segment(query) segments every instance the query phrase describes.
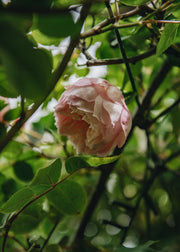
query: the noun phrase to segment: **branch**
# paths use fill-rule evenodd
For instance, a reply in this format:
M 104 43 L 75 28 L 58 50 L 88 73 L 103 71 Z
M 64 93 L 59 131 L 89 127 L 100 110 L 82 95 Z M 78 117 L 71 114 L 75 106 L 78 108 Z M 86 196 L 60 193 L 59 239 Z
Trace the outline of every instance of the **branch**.
M 167 61 L 168 60 L 165 60 L 162 65 L 160 69 L 157 73 L 149 87 L 145 93 L 142 98 L 141 107 L 141 108 L 136 110 L 133 116 L 133 123 L 132 128 L 136 127 L 134 126 L 139 126 L 140 128 L 144 128 L 144 127 L 143 123 L 145 122 L 144 119 L 144 115 L 147 110 L 151 104 L 152 98 L 157 90 L 160 86 L 172 67 Z
M 112 59 L 92 59 L 88 60 L 86 64 L 80 65 L 78 66 L 85 66 L 85 65 L 89 67 L 93 66 L 108 65 L 120 64 L 125 63 L 123 58 L 116 58 Z M 136 56 L 131 57 L 127 58 L 128 63 L 130 63 L 135 64 L 135 63 L 151 56 L 155 54 L 156 53 L 156 49 L 155 47 L 146 52 L 138 55 Z
M 39 252 L 43 252 L 43 250 L 46 246 L 48 242 L 56 228 L 59 223 L 59 220 L 57 220 L 55 224 L 51 230 L 47 238 L 39 251 Z
M 164 164 L 166 164 L 172 160 L 173 159 L 179 156 L 180 154 L 180 148 L 174 152 L 162 162 L 164 162 Z
M 146 128 L 144 124 L 146 124 L 146 121 L 144 117 L 145 113 L 149 107 L 151 103 L 152 98 L 159 87 L 171 69 L 172 68 L 171 64 L 170 66 L 166 60 L 162 65 L 160 69 L 157 73 L 149 87 L 142 98 L 141 107 L 136 110 L 133 116 L 132 121 L 132 126 L 123 148 L 120 148 L 116 147 L 113 153 L 115 155 L 119 155 L 125 147 L 131 137 L 132 134 L 135 127 L 138 126 L 143 129 Z
M 113 16 L 108 19 L 106 19 L 101 22 L 92 28 L 88 31 L 81 33 L 81 38 L 86 38 L 92 36 L 93 36 L 106 32 L 106 31 L 114 29 L 116 26 L 117 28 L 117 24 L 114 24 L 114 23 L 116 19 L 117 18 L 121 20 L 138 14 L 142 17 L 144 12 L 149 12 L 150 14 L 153 10 L 149 8 L 149 7 L 145 5 L 140 5 L 142 6 L 138 6 L 132 10 L 125 13 L 121 13 L 118 17 L 114 16 L 116 17 Z M 118 28 L 123 28 L 132 26 L 137 25 L 142 23 L 139 22 L 132 22 L 134 23 L 130 23 L 121 25 L 120 24 Z M 102 28 L 107 26 L 109 25 L 112 24 L 112 26 L 108 28 L 103 30 Z
M 170 88 L 167 88 L 159 98 L 159 99 L 156 100 L 154 104 L 152 104 L 151 109 L 151 110 L 155 108 L 159 103 L 160 105 L 160 103 L 168 93 L 172 90 L 176 89 L 179 85 L 179 81 L 175 82 Z
M 163 111 L 151 121 L 149 123 L 148 127 L 149 127 L 154 123 L 160 118 L 168 113 L 175 107 L 180 103 L 180 98 L 169 107 Z
M 139 107 L 140 107 L 139 98 L 138 99 L 138 94 L 135 83 L 132 73 L 130 68 L 129 63 L 127 59 L 126 53 L 124 47 L 123 42 L 122 42 L 120 34 L 117 28 L 114 29 L 116 37 L 118 41 L 118 42 L 121 52 L 124 62 L 125 63 L 128 74 L 133 90 L 136 95 L 135 94 L 135 99 L 138 106 Z M 110 18 L 113 18 L 113 13 L 112 11 L 110 3 L 109 5 L 109 0 L 105 0 L 105 4 L 108 10 L 108 11 Z

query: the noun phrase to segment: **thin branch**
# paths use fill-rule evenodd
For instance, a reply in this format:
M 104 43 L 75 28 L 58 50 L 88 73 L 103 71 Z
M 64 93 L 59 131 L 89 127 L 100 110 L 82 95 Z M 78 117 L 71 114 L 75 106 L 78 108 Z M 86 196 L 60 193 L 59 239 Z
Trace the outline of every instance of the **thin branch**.
M 149 87 L 145 93 L 142 98 L 141 105 L 141 107 L 136 110 L 133 116 L 132 121 L 132 126 L 123 148 L 120 148 L 116 147 L 113 153 L 115 155 L 119 155 L 125 147 L 132 135 L 133 131 L 136 126 L 138 126 L 143 129 L 146 128 L 144 124 L 146 121 L 144 117 L 145 113 L 151 104 L 152 98 L 159 87 L 171 69 L 173 67 L 166 61 L 164 61 L 160 69 L 157 73 Z
M 44 251 L 43 250 L 46 246 L 48 242 L 56 228 L 59 223 L 59 220 L 57 220 L 55 224 L 51 230 L 47 238 L 39 251 L 40 252 Z
M 166 164 L 172 160 L 173 159 L 179 156 L 180 156 L 180 148 L 174 152 L 162 162 L 164 162 L 164 164 Z
M 125 63 L 123 58 L 116 58 L 112 59 L 92 59 L 88 60 L 86 64 L 80 65 L 78 66 L 85 66 L 85 65 L 89 67 L 94 66 L 109 65 L 120 64 Z M 156 49 L 155 47 L 146 52 L 138 55 L 136 56 L 131 57 L 127 58 L 128 63 L 136 64 L 135 63 L 137 62 L 147 58 L 155 54 L 156 53 Z
M 180 103 L 180 98 L 178 99 L 177 100 L 177 101 L 173 103 L 173 104 L 163 111 L 152 120 L 150 121 L 148 127 L 150 126 L 158 120 L 158 119 L 167 114 L 175 107 Z
M 114 200 L 112 203 L 112 205 L 113 205 L 124 208 L 125 209 L 129 211 L 133 211 L 134 209 L 134 207 L 125 203 Z
M 121 52 L 124 62 L 125 63 L 128 74 L 133 90 L 135 93 L 136 94 L 135 99 L 138 106 L 139 107 L 140 107 L 140 103 L 139 101 L 138 94 L 135 83 L 132 73 L 130 68 L 129 63 L 127 59 L 126 53 L 123 45 L 123 42 L 122 42 L 120 34 L 117 28 L 114 29 L 116 37 L 118 41 L 118 42 Z M 109 3 L 109 0 L 108 1 L 106 0 L 105 3 L 106 6 L 108 10 L 110 18 L 113 18 L 113 13 L 111 7 Z
M 151 104 L 152 98 L 159 87 L 162 83 L 165 78 L 171 69 L 173 67 L 166 61 L 168 60 L 165 60 L 162 65 L 160 69 L 157 73 L 149 87 L 145 93 L 142 98 L 141 104 L 141 108 L 136 110 L 133 116 L 133 121 L 132 130 L 135 126 L 139 126 L 140 128 L 144 128 L 144 115 L 147 110 Z
M 8 235 L 8 238 L 14 240 L 20 247 L 21 245 L 21 247 L 23 250 L 24 251 L 28 250 L 27 249 L 22 242 L 12 235 Z M 3 232 L 2 234 L 1 232 L 0 237 L 4 237 Z
M 109 30 L 114 29 L 114 25 L 115 26 L 118 24 L 114 24 L 117 19 L 117 18 L 122 20 L 123 19 L 139 14 L 141 17 L 144 12 L 150 12 L 150 14 L 153 10 L 148 7 L 144 5 L 140 5 L 142 6 L 138 6 L 132 10 L 125 13 L 120 13 L 118 17 L 116 16 L 114 17 L 113 15 L 111 18 L 107 19 L 104 20 L 92 28 L 88 31 L 81 33 L 81 38 L 86 38 L 88 37 L 97 35 L 105 32 Z M 118 28 L 123 28 L 132 26 L 140 24 L 140 22 L 132 22 L 134 23 L 124 24 L 119 26 Z M 113 25 L 109 28 L 102 30 L 102 28 L 107 26 L 109 25 L 111 24 Z
M 170 91 L 175 89 L 175 88 L 179 86 L 180 82 L 179 84 L 179 81 L 175 83 L 169 88 L 167 88 L 159 98 L 160 99 L 156 99 L 158 100 L 151 106 L 151 110 L 155 108 L 156 106 L 160 104 L 160 103 L 164 98 Z
M 138 22 L 141 24 L 144 23 L 153 23 L 151 24 L 165 23 L 180 24 L 180 21 L 172 20 L 159 20 L 149 19 L 151 20 L 146 20 Z
M 115 227 L 121 230 L 121 229 L 125 229 L 126 227 L 123 226 L 116 223 L 116 222 L 105 220 L 104 220 L 101 222 L 105 225 L 110 225 Z

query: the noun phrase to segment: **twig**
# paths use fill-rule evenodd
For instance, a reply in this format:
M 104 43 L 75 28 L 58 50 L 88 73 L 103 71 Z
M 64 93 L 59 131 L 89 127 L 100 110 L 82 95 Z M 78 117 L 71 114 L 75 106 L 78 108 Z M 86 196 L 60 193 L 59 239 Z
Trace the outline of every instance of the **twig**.
M 112 203 L 112 205 L 113 205 L 124 208 L 125 209 L 129 211 L 133 211 L 134 210 L 134 206 L 133 208 L 132 206 L 125 203 L 114 200 Z
M 151 103 L 152 98 L 159 87 L 171 69 L 173 67 L 166 61 L 168 60 L 165 60 L 162 65 L 162 66 L 158 72 L 157 73 L 154 79 L 145 93 L 142 98 L 141 105 L 141 109 L 137 109 L 134 114 L 133 117 L 133 121 L 132 130 L 135 126 L 139 126 L 140 128 L 144 128 L 144 117 L 145 113 L 149 107 Z
M 106 19 L 101 22 L 92 28 L 88 31 L 81 33 L 81 38 L 86 38 L 88 37 L 97 35 L 105 32 L 109 30 L 114 29 L 114 26 L 117 26 L 117 24 L 114 24 L 117 19 L 117 18 L 122 20 L 123 19 L 133 16 L 137 14 L 139 14 L 141 17 L 145 11 L 150 13 L 154 11 L 153 10 L 147 6 L 143 5 L 142 6 L 138 6 L 132 10 L 125 13 L 122 13 L 117 16 L 114 17 L 114 16 L 108 19 Z M 123 28 L 132 26 L 140 24 L 140 22 L 132 22 L 134 23 L 130 23 L 121 25 L 120 24 L 118 28 Z M 111 24 L 113 24 L 111 27 L 106 29 L 102 30 L 102 28 L 107 26 Z
M 149 19 L 151 20 L 146 20 L 138 22 L 141 24 L 142 23 L 150 23 L 154 24 L 163 23 L 169 23 L 176 24 L 180 24 L 180 21 L 172 20 L 159 20 Z
M 152 98 L 159 87 L 171 69 L 172 68 L 171 64 L 170 66 L 166 60 L 162 65 L 160 69 L 157 73 L 155 77 L 147 90 L 142 98 L 141 107 L 136 110 L 133 116 L 132 121 L 132 126 L 123 148 L 125 147 L 131 137 L 132 134 L 135 127 L 138 126 L 143 129 L 146 128 L 144 124 L 146 123 L 146 121 L 144 117 L 145 113 L 149 107 L 151 103 Z M 118 149 L 120 148 L 116 147 L 113 153 L 114 155 L 118 155 L 122 152 L 122 148 Z
M 180 148 L 174 152 L 162 162 L 164 162 L 164 164 L 166 164 L 172 160 L 173 159 L 179 156 L 180 154 Z
M 109 65 L 120 64 L 125 63 L 123 58 L 116 58 L 112 59 L 92 59 L 88 60 L 86 64 L 80 65 L 78 66 L 82 66 L 87 65 L 88 67 L 92 66 Z M 138 55 L 136 56 L 131 57 L 127 58 L 128 63 L 136 64 L 135 63 L 137 62 L 147 58 L 155 54 L 156 53 L 156 49 L 155 47 L 146 52 Z
M 166 109 L 163 111 L 157 116 L 152 120 L 150 121 L 148 127 L 150 126 L 158 120 L 158 119 L 167 114 L 175 107 L 180 103 L 180 97 L 179 99 Z
M 138 99 L 138 94 L 135 83 L 132 73 L 130 68 L 129 63 L 127 59 L 126 53 L 122 42 L 120 34 L 117 28 L 114 29 L 116 37 L 118 41 L 118 42 L 121 52 L 124 62 L 125 63 L 129 78 L 134 92 L 136 94 L 135 99 L 138 106 L 139 107 L 140 107 L 139 98 Z M 110 18 L 113 18 L 113 13 L 111 7 L 109 3 L 109 0 L 108 1 L 106 0 L 105 3 L 106 6 L 108 10 Z
M 124 229 L 127 228 L 123 226 L 116 223 L 116 222 L 105 220 L 103 220 L 102 223 L 106 225 L 110 225 L 115 227 L 119 229 Z
M 151 110 L 157 106 L 164 98 L 166 95 L 167 94 L 172 90 L 173 90 L 177 87 L 179 86 L 179 81 L 175 83 L 169 88 L 167 88 L 159 98 L 160 99 L 156 99 L 158 100 L 151 106 Z
M 59 223 L 59 220 L 57 220 L 55 224 L 51 230 L 47 238 L 39 251 L 40 252 L 44 251 L 43 250 L 46 246 L 48 242 L 56 228 Z
M 18 246 L 21 246 L 23 250 L 24 251 L 28 250 L 27 249 L 21 241 L 20 241 L 15 237 L 11 235 L 8 235 L 8 238 L 13 240 L 18 244 L 20 245 Z M 0 235 L 0 237 L 3 237 L 4 236 L 2 232 Z

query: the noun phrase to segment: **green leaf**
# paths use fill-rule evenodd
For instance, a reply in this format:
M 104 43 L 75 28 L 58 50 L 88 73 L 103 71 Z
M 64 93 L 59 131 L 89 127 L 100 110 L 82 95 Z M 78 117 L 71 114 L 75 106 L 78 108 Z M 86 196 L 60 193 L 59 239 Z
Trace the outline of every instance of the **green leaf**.
M 56 130 L 55 122 L 54 113 L 52 112 L 45 116 L 40 118 L 40 120 L 38 122 L 34 122 L 33 125 L 33 129 L 38 132 L 40 133 L 44 133 L 44 131 L 48 129 L 48 130 L 53 129 L 51 130 Z
M 22 143 L 20 143 L 15 141 L 11 141 L 6 147 L 3 151 L 2 153 L 4 157 L 8 159 L 8 160 L 18 158 L 21 154 L 23 152 L 23 148 Z
M 86 195 L 84 189 L 77 183 L 73 181 L 67 180 L 65 180 L 56 187 L 55 188 L 55 189 L 47 194 L 47 197 L 49 201 L 53 204 L 55 208 L 59 210 L 60 212 L 65 214 L 72 215 L 80 214 L 80 212 L 82 212 L 85 206 L 86 202 Z
M 11 213 L 20 209 L 25 205 L 31 200 L 34 198 L 34 193 L 29 187 L 21 189 L 11 196 L 9 200 L 0 208 L 0 212 L 3 213 Z
M 24 181 L 28 181 L 32 180 L 32 179 L 34 175 L 33 170 L 31 165 L 24 161 L 18 161 L 14 163 L 13 168 L 15 174 L 20 180 Z
M 59 177 L 60 177 L 62 164 L 60 159 L 58 159 L 51 164 L 48 167 L 39 169 L 36 174 L 30 185 L 30 187 L 37 185 L 41 185 L 50 186 L 58 181 Z
M 27 233 L 31 231 L 37 227 L 40 221 L 40 219 L 30 215 L 25 214 L 21 214 L 17 219 L 17 220 L 13 222 L 11 229 L 17 234 L 22 234 Z
M 67 172 L 69 173 L 73 173 L 75 171 L 79 169 L 84 168 L 89 166 L 83 158 L 79 157 L 70 157 L 71 158 L 67 158 L 65 161 L 65 167 Z
M 4 116 L 4 120 L 7 121 L 15 120 L 16 119 L 20 116 L 21 110 L 21 108 L 19 107 L 12 109 L 6 112 Z
M 159 42 L 157 46 L 157 50 L 156 52 L 157 56 L 159 56 L 169 47 L 170 47 L 174 40 L 175 39 L 178 27 L 178 24 L 174 24 L 168 23 L 170 24 L 166 24 L 161 36 Z
M 11 85 L 7 80 L 4 68 L 1 65 L 0 67 L 0 92 L 1 96 L 8 97 L 13 97 L 13 98 L 18 96 L 18 93 Z
M 132 6 L 136 6 L 144 4 L 149 1 L 147 0 L 121 0 L 120 2 L 126 5 Z
M 61 40 L 62 39 L 59 39 L 47 36 L 39 31 L 40 30 L 37 29 L 33 30 L 31 36 L 32 34 L 32 36 L 35 40 L 37 42 L 43 45 L 53 45 L 58 46 Z
M 8 199 L 17 189 L 17 185 L 15 180 L 11 178 L 4 180 L 4 182 L 3 182 L 1 187 L 2 193 L 6 196 L 4 197 Z
M 97 166 L 108 164 L 114 162 L 120 158 L 120 155 L 116 155 L 116 156 L 109 157 L 105 157 L 101 158 L 89 156 L 84 156 L 83 159 L 90 165 L 88 166 L 95 167 L 99 167 Z
M 44 216 L 42 214 L 42 206 L 43 200 L 39 200 L 39 201 L 34 202 L 31 204 L 25 209 L 24 210 L 13 223 L 11 229 L 13 231 L 17 234 L 21 234 L 30 232 L 31 231 L 37 227 L 42 220 L 42 219 Z
M 0 24 L 1 39 L 0 42 L 0 56 L 5 67 L 7 78 L 13 87 L 23 96 L 31 99 L 38 100 L 48 93 L 50 86 L 49 87 L 52 67 L 52 61 L 49 55 L 45 50 L 39 49 L 35 49 L 32 44 L 25 35 L 18 30 L 15 26 L 9 23 L 1 21 Z
M 115 161 L 118 159 L 119 159 L 120 155 L 116 155 L 118 156 L 108 157 L 101 158 L 89 156 L 77 156 L 71 157 L 65 160 L 65 167 L 67 172 L 70 173 L 71 173 L 79 169 L 87 167 L 98 167 L 98 166 L 114 162 Z
M 48 15 L 46 14 L 36 15 L 34 20 L 35 24 L 35 25 L 40 31 L 41 32 L 48 36 L 56 38 L 63 38 L 68 36 L 72 36 L 72 37 L 78 34 L 80 27 L 79 23 L 77 23 L 75 24 L 70 13 L 66 13 L 59 15 L 60 14 Z

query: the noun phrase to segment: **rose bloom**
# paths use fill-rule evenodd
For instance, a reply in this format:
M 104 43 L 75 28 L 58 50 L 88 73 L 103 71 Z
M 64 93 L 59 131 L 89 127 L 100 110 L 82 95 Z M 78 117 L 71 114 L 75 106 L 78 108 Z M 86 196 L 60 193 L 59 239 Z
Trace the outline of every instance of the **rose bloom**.
M 110 84 L 105 80 L 97 78 L 83 78 L 72 85 L 68 86 L 60 98 L 55 108 L 55 115 L 56 125 L 60 134 L 68 137 L 76 149 L 78 154 L 83 153 L 96 155 L 102 157 L 110 153 L 116 146 L 121 147 L 124 145 L 132 124 L 131 115 L 125 103 L 124 98 L 121 92 L 117 87 Z

